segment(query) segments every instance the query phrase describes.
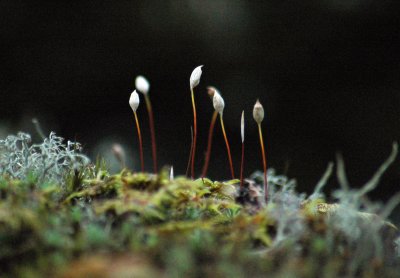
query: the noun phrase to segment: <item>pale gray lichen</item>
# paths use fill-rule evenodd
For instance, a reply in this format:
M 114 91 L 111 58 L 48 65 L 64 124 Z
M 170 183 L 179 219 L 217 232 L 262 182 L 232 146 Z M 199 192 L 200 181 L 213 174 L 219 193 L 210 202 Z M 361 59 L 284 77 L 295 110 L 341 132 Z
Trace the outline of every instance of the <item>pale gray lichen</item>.
M 10 135 L 5 139 L 0 141 L 0 175 L 8 175 L 13 178 L 18 179 L 25 179 L 29 174 L 33 174 L 42 181 L 56 182 L 63 183 L 66 174 L 79 169 L 85 166 L 90 162 L 89 158 L 81 153 L 82 148 L 80 143 L 68 141 L 66 145 L 63 138 L 58 136 L 53 132 L 39 144 L 33 144 L 30 134 L 20 132 L 16 135 Z
M 384 260 L 392 250 L 399 256 L 400 237 L 395 236 L 398 232 L 397 228 L 388 221 L 388 217 L 396 206 L 400 204 L 400 193 L 394 195 L 384 204 L 370 201 L 366 194 L 375 189 L 381 177 L 387 168 L 393 163 L 398 151 L 398 144 L 394 143 L 390 155 L 369 181 L 365 185 L 358 189 L 351 187 L 348 181 L 342 156 L 337 156 L 336 173 L 340 188 L 334 191 L 331 196 L 335 202 L 331 204 L 327 203 L 323 189 L 333 172 L 334 164 L 329 163 L 325 172 L 315 187 L 314 191 L 309 196 L 296 192 L 296 181 L 281 175 L 277 175 L 274 169 L 268 169 L 269 197 L 268 203 L 265 208 L 269 215 L 275 222 L 276 233 L 268 252 L 278 249 L 283 243 L 294 242 L 300 251 L 304 247 L 300 244 L 296 244 L 304 235 L 309 233 L 309 227 L 304 209 L 316 216 L 321 215 L 326 216 L 324 220 L 326 227 L 325 239 L 328 245 L 328 250 L 338 250 L 337 245 L 352 246 L 356 258 L 349 265 L 348 273 L 356 273 L 362 262 L 373 258 Z M 262 172 L 258 171 L 251 175 L 250 179 L 262 190 Z

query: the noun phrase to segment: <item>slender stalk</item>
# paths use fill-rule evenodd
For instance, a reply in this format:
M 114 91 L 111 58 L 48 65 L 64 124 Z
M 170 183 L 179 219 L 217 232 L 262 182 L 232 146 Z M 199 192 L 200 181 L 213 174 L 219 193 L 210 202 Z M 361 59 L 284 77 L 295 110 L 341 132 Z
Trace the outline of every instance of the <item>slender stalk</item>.
M 37 118 L 33 118 L 32 121 L 32 122 L 34 125 L 37 132 L 43 141 L 46 137 L 47 136 L 45 136 L 40 124 L 38 119 Z
M 242 147 L 241 160 L 240 177 L 240 188 L 243 189 L 243 180 L 244 162 L 244 149 L 245 131 L 245 125 L 244 114 L 244 110 L 242 111 L 241 120 L 241 137 Z
M 116 144 L 113 144 L 111 149 L 113 154 L 119 163 L 120 163 L 121 169 L 125 169 L 126 167 L 125 158 L 125 154 L 124 150 L 120 144 L 114 143 Z
M 201 177 L 205 177 L 207 174 L 209 163 L 211 152 L 212 142 L 213 132 L 218 114 L 218 112 L 216 111 L 214 111 L 210 125 L 208 138 L 208 142 L 206 156 L 203 168 Z
M 240 176 L 240 187 L 243 188 L 243 179 L 244 163 L 244 140 L 242 143 L 241 161 Z
M 154 121 L 153 112 L 149 96 L 147 95 L 149 94 L 144 94 L 145 102 L 149 117 L 149 123 L 151 136 L 152 148 L 153 167 L 154 173 L 157 173 L 158 171 L 157 160 L 157 154 L 156 141 L 155 134 Z
M 265 201 L 267 201 L 268 197 L 268 191 L 267 172 L 267 164 L 265 152 L 264 143 L 261 126 L 260 122 L 258 125 L 258 127 L 260 143 L 262 154 L 263 163 L 264 181 L 264 191 Z
M 139 144 L 140 155 L 141 167 L 141 171 L 144 172 L 144 163 L 143 150 L 142 139 L 140 127 L 137 114 L 136 111 L 134 113 L 136 125 L 138 134 Z
M 189 156 L 189 158 L 186 170 L 186 176 L 188 176 L 191 163 L 192 154 L 193 150 L 193 129 L 191 126 L 191 146 Z
M 233 166 L 231 154 L 229 143 L 226 134 L 223 119 L 222 114 L 220 114 L 220 120 L 223 134 L 226 145 L 228 156 L 230 167 L 230 168 L 232 179 L 236 178 L 235 177 Z
M 196 150 L 197 134 L 197 118 L 195 102 L 194 95 L 194 91 L 192 87 L 191 90 L 191 95 L 193 111 L 193 115 L 194 119 L 193 118 L 194 127 L 193 142 L 191 158 L 191 176 L 193 180 L 195 175 L 194 170 L 194 166 Z

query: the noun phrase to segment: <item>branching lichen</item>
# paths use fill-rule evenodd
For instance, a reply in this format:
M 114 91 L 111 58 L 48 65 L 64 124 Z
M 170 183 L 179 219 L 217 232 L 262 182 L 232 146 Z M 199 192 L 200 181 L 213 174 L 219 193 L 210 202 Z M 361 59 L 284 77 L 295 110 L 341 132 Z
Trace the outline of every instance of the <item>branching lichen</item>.
M 80 153 L 82 147 L 79 143 L 68 141 L 65 145 L 64 139 L 58 136 L 53 132 L 40 144 L 32 144 L 31 135 L 21 132 L 16 135 L 10 135 L 5 139 L 0 141 L 0 175 L 8 175 L 13 178 L 18 179 L 24 179 L 30 174 L 36 175 L 41 181 L 46 181 L 57 182 L 63 185 L 65 176 L 72 171 L 80 169 L 89 163 L 89 159 L 84 155 Z

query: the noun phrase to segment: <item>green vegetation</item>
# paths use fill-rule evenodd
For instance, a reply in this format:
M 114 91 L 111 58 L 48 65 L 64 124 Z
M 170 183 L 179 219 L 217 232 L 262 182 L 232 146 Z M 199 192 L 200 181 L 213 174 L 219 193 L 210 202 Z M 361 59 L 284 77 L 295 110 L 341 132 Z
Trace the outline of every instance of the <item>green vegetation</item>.
M 346 181 L 343 162 L 339 159 L 337 169 L 341 188 L 333 193 L 336 203 L 327 205 L 322 190 L 332 171 L 331 164 L 311 196 L 295 192 L 295 182 L 284 176 L 277 175 L 270 169 L 268 173 L 269 199 L 265 205 L 263 189 L 263 173 L 255 174 L 240 188 L 239 180 L 220 182 L 207 179 L 190 180 L 185 177 L 171 178 L 166 169 L 157 174 L 135 173 L 125 169 L 115 175 L 110 175 L 101 161 L 91 164 L 74 148 L 62 145 L 62 140 L 53 134 L 45 139 L 48 149 L 42 145 L 19 144 L 20 140 L 30 137 L 24 133 L 0 141 L 0 162 L 8 158 L 7 167 L 0 167 L 0 277 L 307 277 L 396 277 L 400 268 L 400 261 L 395 244 L 398 240 L 397 228 L 385 219 L 400 199 L 398 194 L 382 208 L 368 201 L 364 194 L 374 189 L 380 177 L 397 154 L 397 144 L 393 148 L 392 154 L 369 182 L 358 190 L 349 188 Z M 43 171 L 42 165 L 49 165 Z
M 257 172 L 247 179 L 243 178 L 244 152 L 244 113 L 241 122 L 242 153 L 240 181 L 236 179 L 222 115 L 226 103 L 216 89 L 212 89 L 214 111 L 208 138 L 207 156 L 200 179 L 194 180 L 197 131 L 197 117 L 193 89 L 199 84 L 202 71 L 200 66 L 193 71 L 190 80 L 193 114 L 192 142 L 188 165 L 192 179 L 185 177 L 174 177 L 172 168 L 158 171 L 153 113 L 148 95 L 150 83 L 141 75 L 136 80 L 136 87 L 145 97 L 150 123 L 154 173 L 145 173 L 141 133 L 137 111 L 141 99 L 135 90 L 132 94 L 129 103 L 134 113 L 140 149 L 141 172 L 133 172 L 125 168 L 124 151 L 115 147 L 114 152 L 123 169 L 117 174 L 110 174 L 101 159 L 95 165 L 82 153 L 80 143 L 65 142 L 53 132 L 46 139 L 36 121 L 36 126 L 44 142 L 34 145 L 29 134 L 19 133 L 0 141 L 0 277 L 11 277 L 286 277 L 395 277 L 400 271 L 399 237 L 397 227 L 387 220 L 391 212 L 400 202 L 400 194 L 394 195 L 385 206 L 372 203 L 365 195 L 376 188 L 380 178 L 396 157 L 399 147 L 394 143 L 391 154 L 367 184 L 357 190 L 350 188 L 346 176 L 343 160 L 338 156 L 337 176 L 340 187 L 328 198 L 324 197 L 323 188 L 333 171 L 333 163 L 329 164 L 325 173 L 311 195 L 296 193 L 296 182 L 284 176 L 276 175 L 273 169 L 268 169 L 261 126 L 264 115 L 263 105 L 257 100 L 253 110 L 253 117 L 258 125 L 263 166 L 263 172 Z M 219 114 L 230 167 L 232 181 L 213 181 L 206 178 L 211 149 L 213 131 L 217 113 Z

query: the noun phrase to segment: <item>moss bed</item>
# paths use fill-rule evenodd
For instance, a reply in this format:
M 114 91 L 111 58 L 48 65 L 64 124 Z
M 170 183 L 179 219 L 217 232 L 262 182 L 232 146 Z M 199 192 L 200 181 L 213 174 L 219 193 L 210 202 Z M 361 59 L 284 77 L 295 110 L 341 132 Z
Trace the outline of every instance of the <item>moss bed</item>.
M 397 247 L 398 231 L 386 218 L 396 201 L 389 202 L 386 206 L 376 206 L 358 191 L 343 187 L 334 194 L 335 203 L 328 204 L 322 193 L 318 192 L 328 177 L 329 172 L 323 178 L 318 189 L 310 197 L 296 192 L 294 182 L 269 170 L 270 198 L 267 204 L 263 201 L 259 179 L 256 174 L 246 181 L 244 188 L 240 188 L 238 179 L 222 182 L 205 179 L 190 180 L 185 177 L 171 177 L 166 169 L 157 175 L 133 172 L 126 169 L 115 175 L 110 175 L 102 163 L 88 164 L 77 168 L 66 169 L 64 175 L 58 181 L 48 180 L 33 172 L 28 172 L 24 178 L 16 178 L 8 173 L 3 173 L 0 178 L 0 277 L 379 277 L 398 277 L 400 264 Z

